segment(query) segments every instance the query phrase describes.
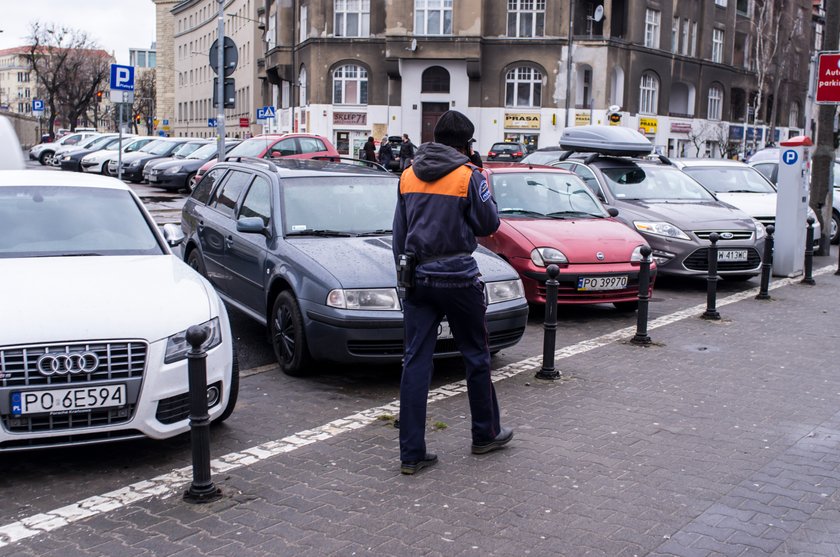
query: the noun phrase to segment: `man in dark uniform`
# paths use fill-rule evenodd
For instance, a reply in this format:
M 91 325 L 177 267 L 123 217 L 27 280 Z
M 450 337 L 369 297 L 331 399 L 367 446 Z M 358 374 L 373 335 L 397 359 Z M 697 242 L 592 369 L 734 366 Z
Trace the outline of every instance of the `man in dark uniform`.
M 484 176 L 469 162 L 470 142 L 475 128 L 467 117 L 456 111 L 448 111 L 442 115 L 434 130 L 434 142 L 426 143 L 418 148 L 413 165 L 403 172 L 393 226 L 393 250 L 398 266 L 408 253 L 414 258 L 413 286 L 407 288 L 404 303 L 405 331 L 405 355 L 400 391 L 400 453 L 402 474 L 412 474 L 437 462 L 437 456 L 426 451 L 425 428 L 428 393 L 433 369 L 433 357 L 438 327 L 445 315 L 464 360 L 472 422 L 472 453 L 481 454 L 501 448 L 513 438 L 513 431 L 500 425 L 499 408 L 491 378 L 490 356 L 486 333 L 484 284 L 479 278 L 479 270 L 472 253 L 477 247 L 476 236 L 486 236 L 496 231 L 499 226 L 497 207 Z

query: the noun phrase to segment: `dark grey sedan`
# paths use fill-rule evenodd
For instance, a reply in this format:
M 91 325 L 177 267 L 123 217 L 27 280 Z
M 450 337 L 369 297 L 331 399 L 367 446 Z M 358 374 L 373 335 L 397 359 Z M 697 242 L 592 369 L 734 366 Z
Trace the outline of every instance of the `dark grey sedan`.
M 289 375 L 301 375 L 312 369 L 312 360 L 346 363 L 399 363 L 403 353 L 403 318 L 391 246 L 391 228 L 399 181 L 392 174 L 341 163 L 314 160 L 250 161 L 246 163 L 230 162 L 216 164 L 198 183 L 182 211 L 182 227 L 186 236 L 183 253 L 187 262 L 210 280 L 225 301 L 267 327 L 281 369 Z M 516 344 L 525 331 L 528 309 L 517 273 L 507 263 L 482 247 L 474 253 L 486 285 L 488 338 L 491 352 Z M 447 323 L 441 324 L 434 356 L 447 357 L 459 355 Z

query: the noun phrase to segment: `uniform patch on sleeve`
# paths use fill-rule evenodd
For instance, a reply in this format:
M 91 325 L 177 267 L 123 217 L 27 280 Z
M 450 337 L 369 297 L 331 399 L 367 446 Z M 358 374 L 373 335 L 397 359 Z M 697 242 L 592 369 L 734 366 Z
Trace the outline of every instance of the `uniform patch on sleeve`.
M 486 180 L 482 180 L 482 181 L 479 187 L 479 191 L 481 202 L 485 202 L 489 199 L 491 195 L 488 184 Z

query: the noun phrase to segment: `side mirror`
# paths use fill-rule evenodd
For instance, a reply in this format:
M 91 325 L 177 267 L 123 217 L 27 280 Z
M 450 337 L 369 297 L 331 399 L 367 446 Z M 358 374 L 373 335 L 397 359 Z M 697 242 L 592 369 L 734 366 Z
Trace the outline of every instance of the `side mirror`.
M 615 207 L 611 207 L 607 209 L 607 211 L 611 218 L 612 217 L 617 217 L 619 213 L 618 209 L 614 208 Z
M 266 230 L 265 223 L 261 217 L 240 217 L 237 221 L 236 228 L 238 232 L 263 234 Z
M 168 223 L 163 225 L 162 230 L 164 238 L 167 243 L 170 247 L 175 247 L 181 244 L 184 240 L 185 236 L 180 226 L 173 223 Z

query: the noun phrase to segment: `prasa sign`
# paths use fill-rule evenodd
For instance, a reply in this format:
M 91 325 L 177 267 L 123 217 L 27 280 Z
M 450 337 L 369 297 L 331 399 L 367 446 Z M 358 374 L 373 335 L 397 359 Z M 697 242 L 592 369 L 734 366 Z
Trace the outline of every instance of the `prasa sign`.
M 840 104 L 840 52 L 831 52 L 829 53 L 821 53 L 819 57 L 817 77 L 816 98 L 816 102 L 822 104 Z

